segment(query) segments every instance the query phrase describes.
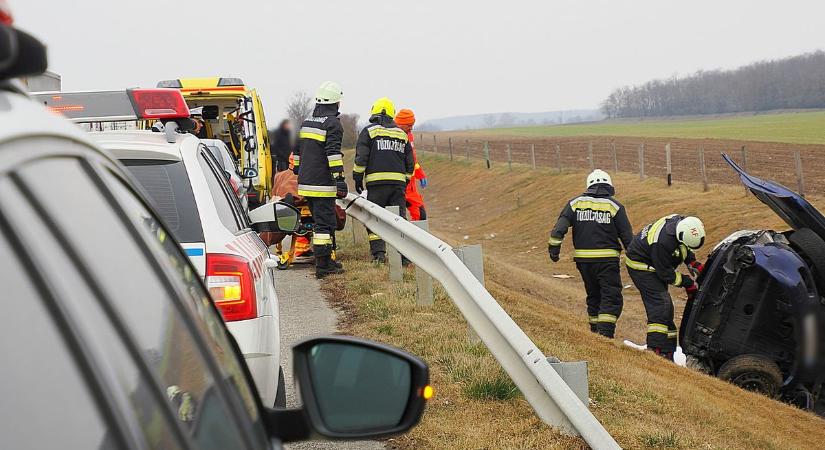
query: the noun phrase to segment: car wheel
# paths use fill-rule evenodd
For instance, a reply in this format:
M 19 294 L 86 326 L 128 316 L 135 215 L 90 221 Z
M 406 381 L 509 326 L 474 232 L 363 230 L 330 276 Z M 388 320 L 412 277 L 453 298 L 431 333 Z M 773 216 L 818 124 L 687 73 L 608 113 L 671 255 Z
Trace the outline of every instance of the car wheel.
M 791 234 L 788 238 L 792 246 L 806 261 L 810 265 L 815 278 L 815 282 L 820 295 L 825 295 L 825 241 L 811 229 L 805 228 L 801 228 Z
M 717 375 L 720 378 L 744 389 L 760 393 L 773 398 L 777 397 L 783 381 L 783 376 L 777 364 L 773 361 L 763 356 L 757 355 L 740 355 L 730 359 L 721 366 Z
M 285 383 L 283 369 L 279 366 L 279 375 L 276 394 L 275 405 L 273 405 L 277 408 L 286 408 L 286 396 Z

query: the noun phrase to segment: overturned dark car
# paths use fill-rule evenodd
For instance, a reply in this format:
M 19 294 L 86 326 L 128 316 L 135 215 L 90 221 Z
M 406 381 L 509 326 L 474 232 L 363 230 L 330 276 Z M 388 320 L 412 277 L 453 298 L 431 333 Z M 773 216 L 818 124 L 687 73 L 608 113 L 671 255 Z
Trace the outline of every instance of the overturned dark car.
M 746 389 L 756 391 L 825 416 L 825 369 L 823 365 L 825 348 L 825 217 L 800 195 L 774 182 L 748 175 L 727 156 L 722 156 L 738 174 L 742 182 L 755 196 L 778 214 L 792 229 L 782 232 L 767 230 L 743 230 L 731 234 L 713 249 L 698 279 L 700 289 L 695 298 L 686 305 L 680 329 L 681 345 L 690 362 L 699 368 Z

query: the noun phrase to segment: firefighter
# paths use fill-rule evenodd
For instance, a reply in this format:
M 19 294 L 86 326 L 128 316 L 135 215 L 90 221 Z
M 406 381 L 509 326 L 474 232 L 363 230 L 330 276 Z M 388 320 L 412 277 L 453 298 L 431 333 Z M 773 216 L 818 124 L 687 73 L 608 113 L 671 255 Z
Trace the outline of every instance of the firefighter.
M 335 209 L 335 199 L 347 196 L 347 187 L 343 174 L 343 162 L 341 148 L 343 133 L 343 128 L 338 117 L 340 103 L 343 93 L 339 83 L 327 81 L 320 85 L 316 93 L 316 103 L 312 116 L 303 122 L 299 135 L 298 154 L 294 155 L 294 170 L 298 175 L 298 194 L 307 200 L 314 222 L 312 243 L 316 267 L 316 278 L 322 278 L 327 275 L 344 272 L 341 266 L 334 258 L 334 234 L 337 224 Z
M 426 220 L 426 211 L 424 202 L 421 194 L 418 189 L 418 183 L 423 190 L 428 186 L 428 180 L 417 159 L 417 155 L 415 150 L 414 137 L 412 130 L 415 123 L 415 116 L 413 111 L 409 109 L 400 109 L 395 118 L 396 124 L 406 133 L 412 149 L 414 164 L 414 171 L 411 180 L 407 185 L 405 194 L 407 207 L 411 221 Z
M 627 249 L 633 238 L 632 228 L 623 205 L 613 198 L 615 191 L 609 173 L 596 168 L 586 179 L 586 191 L 566 204 L 551 232 L 548 247 L 551 260 L 555 262 L 559 260 L 561 245 L 565 234 L 572 225 L 573 231 L 574 259 L 585 286 L 588 317 L 591 331 L 610 338 L 614 338 L 616 323 L 623 309 L 622 285 L 620 271 L 619 258 L 622 246 Z
M 683 263 L 692 271 L 700 274 L 703 268 L 702 264 L 697 261 L 693 251 L 703 246 L 706 231 L 701 220 L 695 217 L 672 214 L 664 217 L 644 227 L 634 239 L 627 250 L 625 263 L 631 278 L 641 295 L 647 316 L 647 348 L 659 355 L 672 361 L 676 349 L 677 331 L 674 321 L 674 306 L 668 290 L 668 285 L 684 288 L 691 299 L 699 289 L 696 283 L 689 275 L 679 273 L 676 269 Z
M 395 109 L 392 101 L 385 97 L 378 100 L 373 104 L 368 126 L 362 129 L 356 144 L 356 154 L 353 175 L 356 191 L 360 194 L 366 187 L 368 200 L 382 207 L 398 206 L 400 215 L 406 218 L 406 209 L 405 188 L 412 176 L 414 169 L 412 147 L 405 132 L 397 126 L 393 119 L 395 115 Z M 386 260 L 385 243 L 379 236 L 368 230 L 371 254 L 374 262 L 383 264 Z

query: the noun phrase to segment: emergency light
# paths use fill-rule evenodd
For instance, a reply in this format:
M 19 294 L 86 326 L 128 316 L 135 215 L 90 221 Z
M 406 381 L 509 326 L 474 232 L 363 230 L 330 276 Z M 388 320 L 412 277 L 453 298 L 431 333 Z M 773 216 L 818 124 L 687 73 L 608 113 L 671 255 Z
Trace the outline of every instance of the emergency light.
M 0 24 L 10 26 L 13 24 L 13 19 L 10 8 L 6 0 L 0 0 Z
M 65 116 L 70 120 L 76 123 L 93 123 L 131 121 L 148 119 L 167 120 L 190 118 L 190 112 L 180 91 L 176 89 L 131 89 L 116 91 L 37 93 L 32 94 L 33 98 L 43 104 L 47 109 Z

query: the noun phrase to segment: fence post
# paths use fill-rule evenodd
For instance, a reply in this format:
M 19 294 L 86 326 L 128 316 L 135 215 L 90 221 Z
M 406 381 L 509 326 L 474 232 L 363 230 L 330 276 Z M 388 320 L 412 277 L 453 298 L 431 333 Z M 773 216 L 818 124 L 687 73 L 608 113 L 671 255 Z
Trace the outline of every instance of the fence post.
M 561 173 L 562 169 L 560 146 L 559 144 L 556 144 L 555 147 L 556 154 L 557 166 L 558 173 Z
M 796 168 L 796 174 L 799 194 L 804 197 L 805 193 L 804 178 L 802 161 L 800 151 L 796 150 L 794 153 L 795 164 Z
M 708 185 L 708 181 L 706 169 L 705 158 L 704 146 L 700 146 L 699 153 L 700 174 L 702 179 L 703 185 L 703 192 L 707 192 L 709 188 Z
M 433 284 L 431 276 L 417 265 L 416 265 L 415 269 L 416 283 L 417 287 L 416 292 L 416 304 L 419 306 L 431 306 L 433 303 Z M 411 222 L 425 231 L 429 231 L 428 222 L 427 220 L 420 220 Z
M 475 277 L 483 286 L 485 284 L 484 279 L 483 254 L 481 244 L 475 244 L 452 249 L 454 252 Z M 480 339 L 476 332 L 468 325 L 468 338 L 470 342 L 474 344 L 480 342 Z
M 672 175 L 671 152 L 671 144 L 667 143 L 665 147 L 666 165 L 667 183 L 668 187 L 672 185 Z
M 748 170 L 748 159 L 747 150 L 745 145 L 741 145 L 742 161 L 742 167 L 745 172 L 749 171 Z M 745 196 L 749 196 L 750 192 L 748 188 L 746 187 L 744 188 L 745 194 Z
M 436 153 L 437 153 L 437 137 L 434 133 L 433 138 L 433 152 Z
M 645 157 L 644 152 L 645 154 L 645 147 L 644 143 L 641 143 L 639 147 L 639 172 L 640 180 L 644 180 L 645 176 Z
M 491 169 L 490 153 L 488 141 L 484 141 L 484 155 L 486 163 L 487 169 Z
M 614 172 L 618 172 L 619 170 L 619 166 L 615 141 L 611 141 L 611 147 L 613 160 Z
M 465 139 L 465 143 L 466 159 L 469 163 L 470 159 L 470 148 L 469 139 Z
M 507 144 L 506 150 L 507 152 L 508 170 L 512 170 L 512 161 L 511 148 L 511 144 Z
M 450 161 L 453 161 L 453 150 L 452 141 L 451 137 L 448 137 L 448 141 L 449 155 Z
M 590 168 L 592 172 L 595 168 L 595 163 L 593 155 L 593 144 L 591 140 L 588 144 L 588 156 Z
M 403 280 L 402 261 L 401 254 L 394 248 L 388 244 L 386 244 L 386 253 L 387 263 L 389 267 L 389 276 L 390 280 L 399 282 Z M 386 209 L 396 215 L 400 214 L 398 206 L 387 206 Z
M 536 169 L 535 147 L 535 146 L 534 142 L 533 144 L 532 142 L 530 146 L 531 157 L 531 161 L 532 169 Z

